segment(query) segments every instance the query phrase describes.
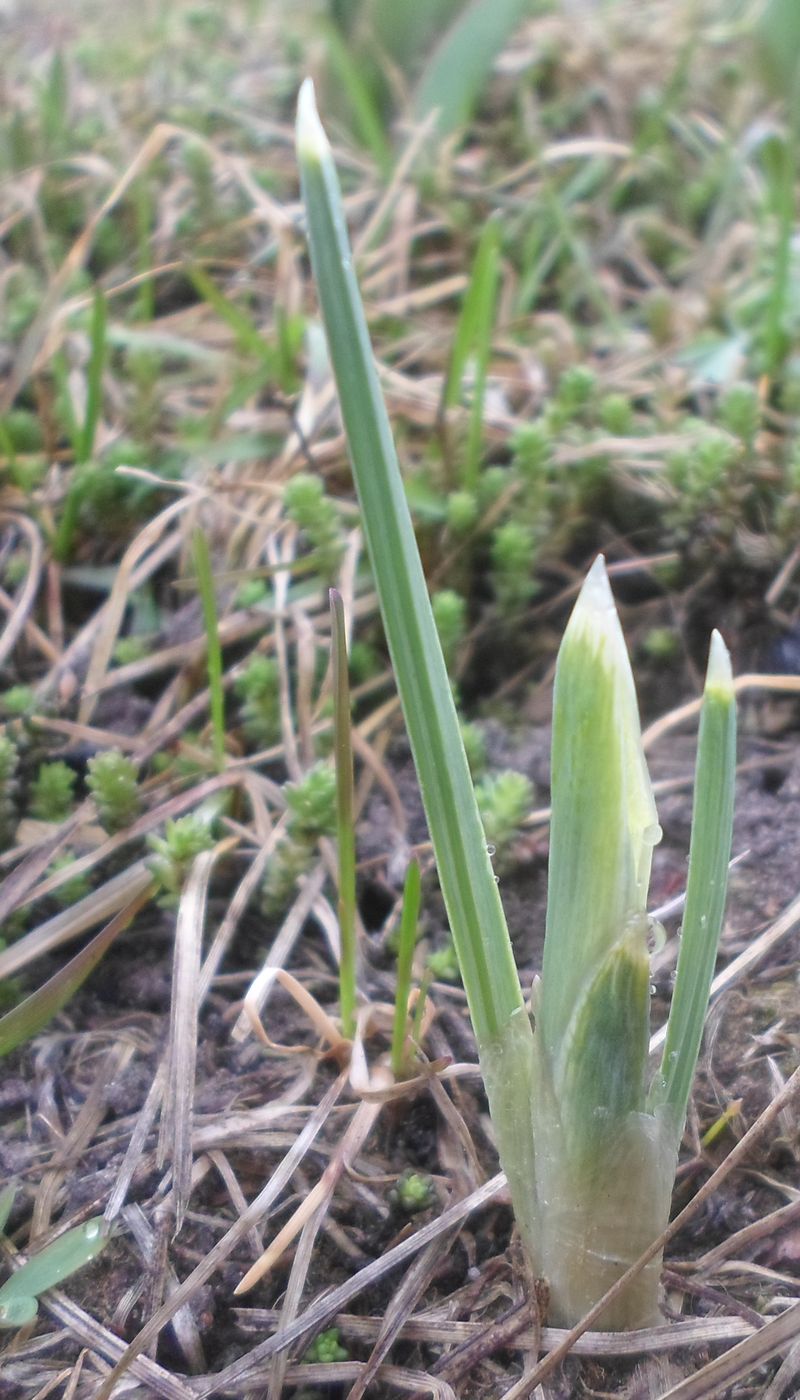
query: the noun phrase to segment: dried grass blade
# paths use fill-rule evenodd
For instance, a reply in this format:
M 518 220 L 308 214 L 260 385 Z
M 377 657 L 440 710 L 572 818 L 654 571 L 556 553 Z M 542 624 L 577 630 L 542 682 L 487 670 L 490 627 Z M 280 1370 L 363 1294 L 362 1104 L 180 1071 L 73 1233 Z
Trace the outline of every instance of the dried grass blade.
M 114 917 L 104 930 L 41 987 L 0 1019 L 0 1055 L 4 1055 L 21 1043 L 38 1033 L 66 1003 L 98 963 L 114 940 L 149 900 L 154 888 L 152 882 Z
M 108 668 L 133 588 L 133 577 L 138 566 L 159 542 L 167 526 L 191 504 L 190 498 L 181 498 L 169 506 L 140 530 L 125 552 L 117 570 L 112 589 L 104 610 L 103 627 L 97 631 L 87 671 L 78 716 L 80 723 L 88 723 L 96 705 L 100 686 Z
M 459 1400 L 455 1392 L 450 1385 L 426 1372 L 385 1364 L 380 1367 L 377 1373 L 377 1379 L 414 1394 L 430 1394 L 434 1400 Z M 322 1383 L 339 1381 L 344 1382 L 357 1376 L 365 1364 L 357 1362 L 304 1365 L 292 1367 L 287 1373 L 287 1380 L 299 1384 L 304 1381 Z
M 110 1375 L 92 1400 L 109 1400 L 118 1381 L 156 1338 L 181 1305 L 193 1297 L 198 1289 L 213 1275 L 221 1262 L 228 1257 L 253 1226 L 263 1220 L 288 1183 L 294 1171 L 323 1127 L 346 1084 L 346 1074 L 340 1074 L 296 1138 L 292 1147 L 263 1189 L 240 1218 L 179 1286 L 176 1291 L 147 1322 L 136 1337 L 124 1350 Z M 196 1396 L 216 1393 L 217 1378 L 210 1378 L 207 1386 L 198 1381 L 192 1395 Z
M 707 1365 L 694 1375 L 676 1385 L 662 1395 L 661 1400 L 700 1400 L 731 1393 L 731 1387 L 788 1345 L 796 1343 L 800 1329 L 800 1303 L 796 1303 L 776 1318 L 769 1322 L 754 1335 L 735 1345 L 731 1350 Z
M 145 861 L 139 861 L 80 900 L 72 907 L 59 913 L 0 952 L 0 980 L 12 976 L 37 958 L 74 939 L 94 925 L 115 914 L 152 884 L 152 877 Z
M 176 923 L 168 1055 L 167 1090 L 158 1145 L 159 1166 L 168 1158 L 172 1164 L 176 1233 L 180 1230 L 188 1202 L 191 1184 L 192 1158 L 191 1136 L 197 1050 L 201 948 L 209 881 L 215 860 L 232 842 L 226 841 L 196 857 L 182 893 Z
M 114 1365 L 125 1350 L 125 1343 L 74 1302 L 57 1291 L 44 1297 L 41 1306 L 96 1356 Z M 164 1367 L 147 1357 L 138 1356 L 133 1362 L 131 1368 L 133 1377 L 147 1387 L 147 1394 L 165 1400 L 194 1400 L 196 1393 L 189 1383 L 169 1373 Z
M 380 1112 L 381 1105 L 363 1101 L 357 1108 L 340 1144 L 318 1182 L 287 1223 L 252 1267 L 247 1272 L 235 1289 L 236 1296 L 250 1290 L 276 1263 L 319 1206 L 328 1204 L 338 1181 L 345 1167 L 352 1165 L 370 1133 Z
M 303 1228 L 290 1272 L 285 1294 L 284 1304 L 278 1320 L 277 1333 L 284 1332 L 297 1315 L 306 1281 L 317 1236 L 328 1209 L 328 1201 L 322 1201 Z M 289 1355 L 282 1351 L 275 1357 L 271 1366 L 267 1400 L 281 1400 L 286 1373 L 289 1363 Z
M 305 879 L 295 902 L 288 914 L 268 954 L 264 965 L 251 983 L 245 998 L 246 1008 L 242 1010 L 233 1028 L 232 1037 L 234 1041 L 242 1041 L 252 1032 L 252 1013 L 262 1011 L 274 981 L 274 968 L 280 966 L 288 955 L 325 883 L 326 871 L 320 864 Z
M 386 1274 L 431 1242 L 446 1233 L 450 1227 L 464 1220 L 473 1212 L 496 1197 L 507 1186 L 505 1174 L 499 1173 L 471 1195 L 443 1212 L 439 1218 L 426 1225 L 323 1297 L 316 1299 L 279 1340 L 274 1337 L 268 1338 L 208 1381 L 205 1385 L 198 1384 L 197 1397 L 201 1400 L 231 1387 L 239 1387 L 256 1373 L 264 1362 L 300 1339 L 324 1326 L 345 1305 L 384 1278 Z M 96 1400 L 108 1400 L 104 1391 Z
M 21 515 L 3 511 L 0 515 L 0 520 L 13 522 L 14 526 L 26 535 L 30 549 L 30 560 L 24 584 L 13 604 L 13 611 L 3 628 L 0 637 L 0 666 L 5 666 L 18 640 L 25 628 L 35 600 L 41 577 L 43 550 L 41 535 L 34 522 Z
M 347 1396 L 347 1400 L 362 1400 L 367 1388 L 377 1376 L 384 1361 L 395 1341 L 401 1333 L 415 1306 L 434 1276 L 443 1255 L 449 1251 L 460 1229 L 460 1225 L 454 1227 L 447 1235 L 431 1243 L 413 1263 L 398 1288 L 394 1291 L 370 1355 L 359 1376 Z

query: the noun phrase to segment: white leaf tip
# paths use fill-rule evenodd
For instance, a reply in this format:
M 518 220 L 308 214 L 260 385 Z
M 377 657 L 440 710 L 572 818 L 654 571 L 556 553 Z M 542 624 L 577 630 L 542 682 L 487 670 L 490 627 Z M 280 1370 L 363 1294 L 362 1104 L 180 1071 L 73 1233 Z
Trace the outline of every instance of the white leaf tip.
M 605 609 L 615 607 L 604 556 L 600 553 L 594 561 L 587 575 L 581 590 L 581 600 L 591 606 Z
M 729 697 L 733 697 L 733 679 L 731 662 L 729 653 L 720 633 L 714 628 L 711 638 L 708 664 L 706 676 L 706 689 L 712 689 Z
M 313 80 L 309 77 L 302 82 L 298 95 L 296 133 L 298 157 L 319 161 L 329 152 L 329 144 L 318 113 Z

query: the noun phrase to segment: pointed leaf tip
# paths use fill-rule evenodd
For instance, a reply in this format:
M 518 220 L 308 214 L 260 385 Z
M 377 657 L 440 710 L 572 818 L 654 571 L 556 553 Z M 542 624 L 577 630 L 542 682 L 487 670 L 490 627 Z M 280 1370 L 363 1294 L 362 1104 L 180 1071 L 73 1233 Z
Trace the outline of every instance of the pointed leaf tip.
M 713 689 L 727 698 L 732 698 L 734 693 L 731 661 L 729 653 L 720 633 L 715 628 L 712 632 L 706 679 L 706 689 Z
M 317 110 L 313 80 L 309 77 L 304 80 L 298 94 L 296 133 L 297 152 L 299 160 L 310 159 L 320 162 L 329 153 L 330 147 Z
M 616 611 L 606 567 L 605 558 L 601 553 L 596 558 L 587 575 L 579 595 L 578 606 L 589 608 L 604 613 L 610 610 Z

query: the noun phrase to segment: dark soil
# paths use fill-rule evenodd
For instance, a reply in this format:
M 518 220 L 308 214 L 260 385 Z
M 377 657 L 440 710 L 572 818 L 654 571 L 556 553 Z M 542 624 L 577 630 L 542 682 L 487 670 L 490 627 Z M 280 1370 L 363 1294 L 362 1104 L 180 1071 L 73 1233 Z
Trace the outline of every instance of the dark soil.
M 63 1219 L 80 1219 L 103 1210 L 160 1059 L 170 1001 L 172 916 L 165 914 L 127 933 L 55 1026 L 7 1064 L 0 1100 L 0 1167 L 23 1184 L 11 1226 L 29 1219 L 31 1200 L 47 1179 L 56 1180 L 55 1203 Z M 477 1159 L 467 1160 L 440 1105 L 425 1091 L 386 1109 L 358 1160 L 358 1173 L 341 1178 L 309 1265 L 303 1305 L 346 1279 L 460 1195 L 497 1169 L 477 1079 L 453 1080 L 447 1092 L 472 1138 Z M 796 993 L 797 933 L 793 930 L 713 1004 L 675 1199 L 682 1206 L 793 1070 L 800 1024 Z M 215 988 L 202 1010 L 195 1122 L 200 1133 L 216 1125 L 224 1155 L 246 1199 L 253 1199 L 277 1167 L 304 1119 L 302 1103 L 315 1104 L 333 1077 L 335 1066 L 325 1061 L 295 1103 L 297 1060 L 275 1058 L 249 1040 L 237 1045 L 229 1033 L 243 977 Z M 792 1198 L 800 1186 L 795 1115 L 787 1115 L 779 1133 L 761 1144 L 745 1171 L 734 1174 L 673 1245 L 667 1259 L 668 1313 L 703 1316 L 764 1306 L 765 1293 L 791 1299 L 800 1289 L 800 1251 L 795 1232 L 761 1238 L 733 1270 L 693 1288 L 690 1261 Z M 64 1290 L 117 1335 L 130 1340 L 152 1310 L 164 1277 L 129 1234 L 130 1211 L 144 1211 L 177 1278 L 185 1277 L 215 1244 L 233 1217 L 224 1175 L 206 1159 L 184 1225 L 175 1240 L 164 1209 L 169 1178 L 157 1159 L 157 1131 L 152 1129 L 135 1168 L 121 1225 L 103 1257 L 69 1281 Z M 734 852 L 748 853 L 734 871 L 719 968 L 744 950 L 797 894 L 800 880 L 800 757 L 792 731 L 768 741 L 749 735 L 745 709 Z M 474 1214 L 429 1272 L 418 1308 L 445 1308 L 451 1320 L 499 1316 L 520 1291 L 510 1209 L 502 1201 Z M 246 1299 L 232 1299 L 232 1290 L 253 1259 L 245 1240 L 191 1300 L 204 1371 L 212 1375 L 248 1351 L 285 1295 L 293 1250 Z M 391 987 L 379 918 L 396 893 L 398 839 L 386 804 L 374 798 L 361 828 L 362 897 L 370 928 L 364 971 L 367 992 L 384 1001 Z M 674 734 L 657 745 L 652 757 L 653 780 L 687 780 L 658 799 L 664 837 L 653 864 L 652 905 L 659 906 L 683 888 L 690 825 L 693 742 Z M 502 892 L 522 976 L 528 984 L 540 963 L 546 889 L 547 828 L 539 824 L 519 839 L 513 871 L 502 878 Z M 572 1359 L 546 1394 L 650 1396 L 700 1364 L 703 1352 L 630 1363 Z M 31 1397 L 76 1359 L 75 1345 L 56 1329 L 45 1304 L 32 1336 L 16 1338 L 7 1352 L 2 1395 Z M 547 803 L 548 732 L 544 726 L 516 734 L 494 721 L 485 727 L 492 767 L 518 767 L 534 779 L 537 805 Z M 345 1099 L 332 1115 L 263 1230 L 267 1240 L 277 1232 L 329 1162 L 352 1112 Z M 440 985 L 431 993 L 439 1013 L 428 1050 L 458 1061 L 475 1059 L 461 988 Z M 488 1397 L 512 1382 L 515 1353 L 501 1352 L 478 1361 L 455 1385 L 459 1397 Z M 391 1204 L 390 1185 L 406 1169 L 432 1174 L 435 1205 L 411 1219 Z M 398 749 L 392 771 L 408 815 L 408 841 L 423 843 L 425 831 L 409 757 Z M 269 1007 L 269 1035 L 282 1042 L 309 1044 L 309 1033 L 289 999 L 278 993 Z M 390 1353 L 392 1362 L 426 1372 L 442 1364 L 442 1344 L 399 1341 Z M 335 981 L 308 966 L 317 931 L 310 928 L 311 945 L 299 944 L 294 967 L 323 1002 L 335 999 Z M 242 1127 L 226 1139 L 226 1122 L 284 1098 L 287 1115 L 270 1130 Z M 357 1312 L 380 1317 L 389 1308 L 399 1280 L 396 1270 L 352 1304 Z M 156 1355 L 166 1370 L 187 1373 L 186 1343 L 165 1329 Z M 654 1025 L 664 1018 L 673 963 L 667 948 L 655 979 Z M 430 891 L 424 935 L 434 945 L 444 937 L 444 915 Z M 79 1118 L 91 1099 L 100 1106 L 87 1141 L 75 1135 Z M 706 1149 L 700 1139 L 737 1101 L 729 1122 Z M 240 942 L 253 957 L 262 923 L 251 920 Z M 369 1343 L 344 1337 L 351 1358 L 368 1358 Z M 125 1045 L 125 1065 L 109 1078 L 111 1055 Z M 763 1376 L 734 1393 L 759 1395 Z M 241 951 L 234 950 L 225 972 L 241 968 Z M 77 1144 L 64 1158 L 62 1143 Z

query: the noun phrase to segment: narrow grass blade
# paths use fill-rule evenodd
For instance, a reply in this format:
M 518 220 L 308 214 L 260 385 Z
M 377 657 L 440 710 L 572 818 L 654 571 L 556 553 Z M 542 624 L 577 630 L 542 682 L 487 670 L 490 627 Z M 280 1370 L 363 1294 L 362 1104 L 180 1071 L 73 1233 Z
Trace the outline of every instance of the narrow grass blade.
M 479 474 L 485 389 L 497 295 L 499 263 L 499 224 L 491 219 L 483 231 L 474 259 L 469 286 L 466 293 L 455 337 L 443 400 L 445 409 L 453 407 L 459 400 L 469 357 L 473 359 L 474 373 L 469 430 L 462 472 L 462 484 L 466 490 L 474 490 Z
M 419 862 L 412 860 L 408 867 L 404 886 L 402 911 L 398 940 L 396 985 L 391 1054 L 391 1064 L 395 1078 L 401 1078 L 405 1071 L 405 1057 L 404 1052 L 408 1014 L 408 1002 L 411 985 L 412 964 L 416 940 L 420 902 L 421 882 Z
M 532 1248 L 533 1138 L 531 1115 L 533 1041 L 500 899 L 486 845 L 441 647 L 439 642 L 353 268 L 338 183 L 330 149 L 316 111 L 312 85 L 308 80 L 301 90 L 298 109 L 297 144 L 312 259 L 361 508 L 362 520 L 400 697 L 420 785 L 443 894 L 477 1040 L 500 1153 L 510 1184 L 518 1223 L 528 1248 Z
M 29 995 L 24 1001 L 0 1018 L 0 1057 L 6 1054 L 39 1032 L 67 1002 L 97 964 L 113 941 L 149 899 L 154 891 L 152 881 L 98 934 L 74 957 L 41 987 Z
M 356 130 L 363 143 L 371 152 L 382 175 L 387 176 L 392 166 L 392 150 L 385 131 L 383 120 L 368 82 L 364 78 L 363 69 L 351 52 L 339 29 L 334 24 L 325 24 L 324 31 L 329 63 L 351 110 Z
M 334 742 L 337 800 L 337 834 L 339 891 L 338 908 L 341 945 L 339 978 L 340 984 L 340 1010 L 343 1035 L 349 1039 L 353 1038 L 356 1028 L 356 901 L 355 834 L 353 790 L 353 762 L 349 681 L 343 600 L 337 590 L 330 589 L 332 632 L 334 709 Z
M 144 176 L 136 182 L 132 191 L 135 215 L 137 251 L 137 267 L 140 275 L 152 273 L 152 261 L 153 232 L 156 216 L 155 202 L 148 178 Z M 143 325 L 150 325 L 156 320 L 156 281 L 152 275 L 144 275 L 139 287 L 136 299 L 136 317 Z
M 313 263 L 361 506 L 364 529 L 381 602 L 383 619 L 421 786 L 444 896 L 479 1043 L 492 1038 L 514 1013 L 522 1009 L 522 996 L 499 896 L 487 851 L 447 674 L 435 626 L 352 263 L 336 174 L 330 149 L 316 111 L 311 83 L 307 81 L 301 90 L 298 113 L 298 151 Z
M 490 73 L 495 59 L 515 27 L 530 9 L 530 0 L 472 0 L 457 17 L 436 47 L 418 83 L 413 100 L 413 113 L 419 120 L 435 109 L 439 110 L 438 127 L 439 135 L 448 135 L 468 122 Z
M 78 463 L 87 463 L 93 456 L 96 432 L 102 405 L 102 383 L 107 351 L 107 306 L 103 293 L 98 290 L 94 297 L 90 329 L 90 355 L 87 373 L 87 396 L 84 423 L 80 434 L 78 446 Z
M 677 1135 L 681 1135 L 701 1041 L 724 912 L 732 837 L 736 752 L 736 712 L 730 660 L 719 632 L 713 632 L 699 731 L 686 902 L 675 984 L 661 1067 L 651 1092 L 652 1102 L 670 1105 Z
M 496 263 L 499 240 L 499 226 L 494 218 L 486 224 L 478 244 L 453 341 L 448 371 L 443 394 L 444 409 L 452 408 L 458 403 L 469 355 L 479 337 L 480 326 L 487 319 L 482 312 L 488 301 L 491 305 L 494 299 L 490 295 L 493 280 L 492 273 L 496 274 Z
M 187 269 L 189 278 L 198 293 L 229 327 L 233 332 L 239 350 L 273 366 L 275 355 L 274 350 L 261 334 L 249 316 L 221 292 L 215 283 L 201 267 L 193 265 Z
M 215 765 L 219 772 L 224 767 L 225 749 L 225 728 L 224 697 L 222 681 L 223 667 L 213 575 L 208 545 L 203 531 L 196 529 L 193 536 L 193 552 L 207 641 L 207 670 L 209 679 L 213 753 Z

